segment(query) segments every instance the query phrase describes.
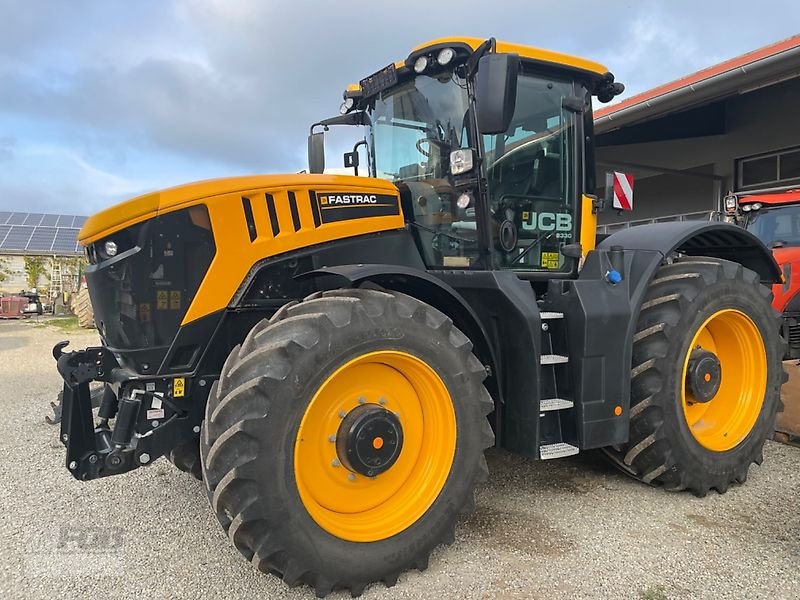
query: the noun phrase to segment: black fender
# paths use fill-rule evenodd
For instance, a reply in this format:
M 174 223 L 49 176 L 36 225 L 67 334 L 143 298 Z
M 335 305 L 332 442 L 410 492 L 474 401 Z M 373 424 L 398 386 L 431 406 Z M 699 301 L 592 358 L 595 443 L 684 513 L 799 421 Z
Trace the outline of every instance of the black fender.
M 627 250 L 639 250 L 656 251 L 665 257 L 675 252 L 692 256 L 708 256 L 737 262 L 759 274 L 763 283 L 779 283 L 781 279 L 781 271 L 769 249 L 755 236 L 747 230 L 729 223 L 702 221 L 677 221 L 636 226 L 619 231 L 602 240 L 598 245 L 597 249 L 609 249 L 613 246 L 621 246 Z
M 489 374 L 486 384 L 495 401 L 503 403 L 502 385 L 500 385 L 495 350 L 480 319 L 474 310 L 461 295 L 451 286 L 425 271 L 411 267 L 387 264 L 349 264 L 336 266 L 325 267 L 299 275 L 298 278 L 318 278 L 323 287 L 360 287 L 370 283 L 379 287 L 404 293 L 414 297 L 436 308 L 451 318 L 456 327 L 464 333 L 473 343 L 473 352 L 486 367 Z
M 686 221 L 649 224 L 619 231 L 603 239 L 594 251 L 588 253 L 585 263 L 577 281 L 550 284 L 554 292 L 567 287 L 571 292 L 566 310 L 579 416 L 579 437 L 582 448 L 594 448 L 627 442 L 629 432 L 629 412 L 632 341 L 635 334 L 641 305 L 649 284 L 666 258 L 675 253 L 693 256 L 708 256 L 737 262 L 759 274 L 766 285 L 781 281 L 781 272 L 770 251 L 751 233 L 735 225 L 719 222 L 698 222 Z M 609 270 L 620 270 L 623 279 L 613 286 L 605 279 Z M 618 405 L 623 413 L 617 418 L 614 411 Z

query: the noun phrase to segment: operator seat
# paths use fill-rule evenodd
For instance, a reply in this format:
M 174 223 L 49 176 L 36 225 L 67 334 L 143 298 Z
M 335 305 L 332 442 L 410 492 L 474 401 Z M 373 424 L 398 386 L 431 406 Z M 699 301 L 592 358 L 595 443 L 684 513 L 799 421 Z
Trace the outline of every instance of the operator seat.
M 561 177 L 561 162 L 560 157 L 552 155 L 547 156 L 539 156 L 537 159 L 535 188 L 540 196 L 560 200 L 562 196 Z

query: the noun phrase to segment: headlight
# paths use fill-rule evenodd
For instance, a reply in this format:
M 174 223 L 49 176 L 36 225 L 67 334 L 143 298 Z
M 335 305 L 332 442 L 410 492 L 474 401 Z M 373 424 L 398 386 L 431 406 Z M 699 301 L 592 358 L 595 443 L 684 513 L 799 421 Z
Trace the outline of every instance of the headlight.
M 469 193 L 462 193 L 457 199 L 456 203 L 459 208 L 464 209 L 468 208 L 470 206 L 472 199 Z
M 429 64 L 429 60 L 427 56 L 421 56 L 416 59 L 414 66 L 414 70 L 418 75 L 425 71 Z
M 439 65 L 444 66 L 451 62 L 455 56 L 455 51 L 451 48 L 444 48 L 439 52 L 437 57 L 437 61 Z
M 450 169 L 452 174 L 456 175 L 470 171 L 473 167 L 473 153 L 471 149 L 461 149 L 450 152 Z
M 750 212 L 752 209 L 752 205 L 750 204 L 746 204 L 742 206 L 741 209 L 744 212 Z
M 752 210 L 756 211 L 762 208 L 762 203 L 756 202 L 751 205 Z
M 346 114 L 354 105 L 354 99 L 351 97 L 347 97 L 341 105 L 340 108 L 340 113 L 342 114 Z
M 104 250 L 106 255 L 110 257 L 116 256 L 118 252 L 118 247 L 116 243 L 111 240 L 105 241 Z

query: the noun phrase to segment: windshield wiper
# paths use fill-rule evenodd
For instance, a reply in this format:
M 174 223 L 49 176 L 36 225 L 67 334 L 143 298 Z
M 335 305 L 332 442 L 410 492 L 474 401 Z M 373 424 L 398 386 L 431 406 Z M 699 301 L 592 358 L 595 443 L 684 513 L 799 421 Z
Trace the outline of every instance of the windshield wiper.
M 547 234 L 539 237 L 532 243 L 522 252 L 509 262 L 509 265 L 513 265 L 515 263 L 519 261 L 523 258 L 533 249 L 538 246 L 541 242 L 545 241 L 552 236 L 556 232 L 552 231 Z

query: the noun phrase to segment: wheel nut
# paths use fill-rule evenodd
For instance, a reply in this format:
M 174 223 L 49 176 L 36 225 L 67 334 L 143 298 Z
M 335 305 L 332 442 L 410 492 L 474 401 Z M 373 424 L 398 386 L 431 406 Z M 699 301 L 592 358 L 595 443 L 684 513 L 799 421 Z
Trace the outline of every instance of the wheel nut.
M 147 453 L 141 453 L 139 457 L 139 462 L 142 464 L 146 464 L 150 462 L 150 455 Z
M 65 442 L 69 441 L 68 440 L 68 436 L 67 434 L 63 434 L 62 436 L 62 440 Z
M 96 455 L 90 455 L 88 461 L 93 464 L 97 463 L 98 459 Z
M 343 418 L 346 416 L 346 412 L 344 410 L 340 410 L 338 413 L 339 418 Z
M 339 467 L 341 464 L 339 460 L 338 459 L 334 459 L 331 464 L 332 464 L 333 467 Z
M 384 397 L 380 397 L 378 401 L 380 405 L 385 405 L 387 401 L 386 400 Z
M 351 482 L 356 480 L 356 476 L 352 473 L 351 472 L 348 476 L 348 480 L 351 481 Z
M 328 436 L 328 441 L 332 443 L 336 441 L 336 436 L 332 434 Z
M 76 461 L 71 461 L 69 464 L 69 469 L 72 470 L 76 470 L 77 466 L 77 465 Z
M 362 405 L 366 403 L 366 398 L 363 396 L 362 396 L 358 398 L 358 403 Z

